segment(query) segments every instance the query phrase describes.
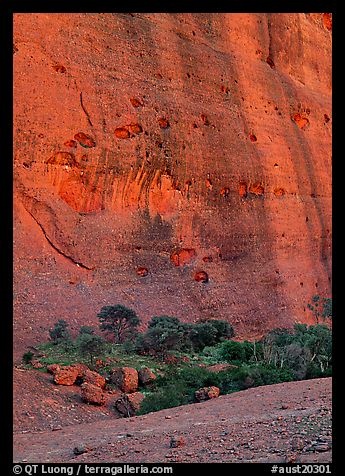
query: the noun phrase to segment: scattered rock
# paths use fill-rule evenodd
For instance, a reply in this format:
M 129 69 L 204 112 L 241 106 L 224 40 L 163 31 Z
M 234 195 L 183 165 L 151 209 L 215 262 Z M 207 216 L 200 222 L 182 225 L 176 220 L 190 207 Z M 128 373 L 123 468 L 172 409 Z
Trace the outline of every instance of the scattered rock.
M 145 386 L 151 384 L 157 378 L 155 374 L 147 367 L 144 367 L 138 371 L 138 379 L 140 384 Z
M 309 125 L 309 119 L 299 113 L 298 113 L 291 115 L 291 118 L 296 124 L 299 128 L 303 130 Z
M 170 448 L 176 448 L 180 447 L 185 446 L 185 440 L 183 436 L 173 436 L 175 437 L 171 437 L 170 442 Z
M 136 392 L 138 388 L 138 373 L 136 369 L 129 367 L 119 367 L 113 369 L 110 379 L 110 382 L 120 389 L 123 393 L 129 393 Z
M 67 141 L 63 144 L 67 147 L 76 148 L 77 146 L 77 142 L 74 140 L 72 139 Z
M 305 440 L 300 437 L 296 435 L 292 438 L 291 445 L 292 450 L 303 450 L 303 449 L 305 446 Z
M 149 272 L 147 268 L 145 267 L 138 267 L 136 271 L 136 274 L 141 277 L 143 277 L 147 276 Z
M 57 72 L 62 73 L 66 73 L 66 68 L 61 64 L 56 64 L 51 67 Z
M 264 188 L 261 184 L 257 182 L 250 186 L 249 191 L 250 193 L 258 196 L 262 196 L 264 193 Z
M 333 30 L 332 29 L 332 14 L 330 13 L 324 13 L 322 14 L 322 18 L 323 26 L 329 31 Z
M 195 399 L 199 402 L 205 401 L 211 399 L 216 398 L 219 396 L 220 390 L 218 387 L 214 386 L 209 386 L 211 387 L 204 387 L 200 389 L 195 392 Z
M 44 366 L 40 361 L 36 359 L 32 359 L 31 362 L 30 361 L 32 367 L 36 369 L 40 369 L 44 367 Z
M 325 443 L 319 443 L 315 445 L 313 445 L 313 450 L 317 452 L 323 452 L 330 451 L 331 448 L 329 444 Z
M 225 198 L 227 198 L 229 196 L 230 192 L 230 191 L 229 187 L 223 187 L 220 191 L 220 195 L 224 197 Z
M 130 133 L 130 134 L 134 135 L 139 134 L 143 132 L 142 126 L 140 124 L 134 123 L 127 126 L 126 126 L 128 129 Z
M 212 181 L 211 181 L 209 177 L 205 180 L 205 182 L 206 188 L 211 191 L 212 191 L 213 187 Z
M 124 126 L 116 128 L 114 132 L 115 136 L 116 137 L 120 139 L 125 139 L 130 138 L 134 136 L 143 132 L 142 126 L 140 124 L 136 123 L 131 123 L 131 124 Z
M 209 279 L 208 276 L 208 274 L 204 271 L 199 271 L 194 274 L 194 280 L 198 282 L 207 283 Z
M 76 381 L 78 377 L 78 369 L 73 366 L 66 366 L 59 369 L 54 375 L 54 382 L 59 385 L 63 385 L 68 386 L 73 385 Z
M 54 375 L 57 372 L 62 368 L 57 364 L 51 364 L 47 366 L 47 372 Z
M 94 385 L 90 383 L 86 382 L 84 382 L 81 386 L 81 396 L 83 400 L 87 403 L 95 405 L 104 405 L 105 401 L 104 394 L 102 388 L 97 385 Z
M 100 359 L 96 359 L 95 363 L 95 367 L 97 368 L 101 368 L 106 366 L 106 362 L 104 360 Z
M 91 148 L 96 146 L 95 140 L 90 136 L 82 132 L 78 132 L 80 133 L 75 134 L 74 139 L 79 142 L 80 145 L 85 148 Z
M 242 182 L 244 181 L 240 182 L 239 187 L 239 194 L 241 198 L 243 198 L 247 197 L 247 186 L 246 182 Z
M 125 417 L 130 417 L 136 414 L 139 410 L 142 402 L 145 396 L 140 392 L 134 392 L 134 393 L 123 395 L 115 401 L 114 405 L 121 415 Z
M 74 154 L 67 152 L 60 151 L 55 153 L 55 154 L 45 161 L 46 164 L 54 165 L 58 165 L 72 167 L 78 166 L 78 163 L 75 158 Z
M 121 139 L 126 139 L 130 137 L 130 133 L 128 129 L 125 127 L 119 127 L 115 129 L 114 133 L 116 138 Z
M 79 445 L 75 447 L 74 446 L 73 453 L 76 455 L 80 455 L 86 453 L 90 451 L 90 448 L 89 448 L 84 445 Z
M 277 188 L 275 188 L 274 191 L 274 195 L 278 197 L 284 196 L 285 194 L 285 190 L 281 187 Z
M 83 383 L 86 382 L 99 387 L 103 389 L 105 388 L 106 382 L 105 378 L 97 372 L 87 369 L 83 374 Z
M 141 107 L 143 106 L 143 102 L 138 99 L 133 97 L 134 98 L 130 98 L 130 103 L 131 101 L 132 106 L 136 108 Z
M 196 252 L 195 249 L 189 248 L 184 248 L 173 252 L 170 256 L 170 261 L 176 266 L 183 266 L 189 264 L 194 260 L 196 256 Z
M 210 123 L 208 118 L 205 114 L 201 114 L 201 119 L 206 126 L 210 125 Z
M 290 453 L 285 456 L 284 462 L 287 463 L 293 464 L 294 463 L 300 463 L 301 461 L 300 456 L 296 453 Z
M 71 367 L 76 369 L 78 373 L 78 377 L 76 378 L 80 379 L 80 383 L 82 383 L 83 378 L 86 371 L 90 370 L 88 366 L 86 364 L 80 363 L 75 364 L 71 365 Z
M 285 404 L 282 404 L 280 408 L 284 410 L 289 409 L 289 405 Z
M 160 128 L 165 129 L 169 128 L 170 126 L 170 125 L 169 121 L 165 118 L 160 118 L 158 121 Z

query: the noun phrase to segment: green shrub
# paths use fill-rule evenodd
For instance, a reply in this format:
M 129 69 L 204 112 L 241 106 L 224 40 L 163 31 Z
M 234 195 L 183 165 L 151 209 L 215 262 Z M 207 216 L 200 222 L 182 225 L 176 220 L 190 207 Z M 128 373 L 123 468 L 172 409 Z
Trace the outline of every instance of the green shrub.
M 25 353 L 24 353 L 22 357 L 22 360 L 25 364 L 29 364 L 32 360 L 34 356 L 34 353 L 30 351 L 29 351 Z
M 232 327 L 227 321 L 211 319 L 207 319 L 209 320 L 204 320 L 193 325 L 190 325 L 188 338 L 191 344 L 193 349 L 198 352 L 202 351 L 206 347 L 214 346 L 218 343 L 223 340 L 234 336 L 234 332 Z
M 220 346 L 220 354 L 221 358 L 230 363 L 233 362 L 245 362 L 247 357 L 246 348 L 248 347 L 239 342 L 230 340 L 223 342 Z
M 240 367 L 222 371 L 217 374 L 217 386 L 219 387 L 222 394 L 227 394 L 242 390 L 252 385 L 248 384 L 249 371 L 247 366 L 244 365 Z
M 173 329 L 183 329 L 183 325 L 177 317 L 167 316 L 155 316 L 153 317 L 152 317 L 148 324 L 148 328 L 153 328 L 155 327 Z
M 210 365 L 220 363 L 224 363 L 226 362 L 222 356 L 221 354 L 222 344 L 223 343 L 219 343 L 213 346 L 205 346 L 200 355 L 202 356 L 202 360 L 208 364 Z
M 307 306 L 312 312 L 317 324 L 319 323 L 321 319 L 325 320 L 326 319 L 332 319 L 332 298 L 321 297 L 318 295 L 313 295 L 310 303 L 308 303 Z
M 225 338 L 233 336 L 233 329 L 230 324 L 225 321 L 211 319 L 193 324 L 180 322 L 179 318 L 168 316 L 154 316 L 148 324 L 148 330 L 137 342 L 138 348 L 145 352 L 150 348 L 158 353 L 162 353 L 169 350 L 200 351 L 207 346 L 213 346 Z
M 288 369 L 284 368 L 278 368 L 261 364 L 250 367 L 248 371 L 248 377 L 253 380 L 253 386 L 270 385 L 283 382 L 293 381 L 294 377 L 292 371 Z
M 49 330 L 50 339 L 54 344 L 58 344 L 63 341 L 67 341 L 71 339 L 70 333 L 68 329 L 69 325 L 68 324 L 65 320 L 61 319 L 55 323 L 53 328 Z
M 199 323 L 194 325 L 191 329 L 188 337 L 191 343 L 192 347 L 195 351 L 201 351 L 207 346 L 212 346 L 218 343 L 217 336 L 217 330 L 211 323 L 205 322 L 203 323 Z
M 92 333 L 80 333 L 75 343 L 76 348 L 80 354 L 84 357 L 89 359 L 90 365 L 93 366 L 95 358 L 100 357 L 104 353 L 106 344 L 103 338 L 99 336 Z
M 227 321 L 221 320 L 211 319 L 207 319 L 209 320 L 203 321 L 205 322 L 212 325 L 216 330 L 216 338 L 217 342 L 220 342 L 222 338 L 227 339 L 234 337 L 234 330 L 232 326 Z
M 168 351 L 177 350 L 183 347 L 181 335 L 176 329 L 172 328 L 161 328 L 157 326 L 149 328 L 145 333 L 138 336 L 135 342 L 135 347 L 136 351 L 140 354 L 145 354 L 158 355 L 162 357 L 166 356 Z
M 176 407 L 189 403 L 188 398 L 186 395 L 186 390 L 181 382 L 175 382 L 177 383 L 167 385 L 167 386 L 160 388 L 155 392 L 146 396 L 145 397 L 138 413 L 142 415 L 151 412 L 155 412 L 164 409 L 169 408 Z
M 81 326 L 79 330 L 79 335 L 87 334 L 89 335 L 93 335 L 94 333 L 94 329 L 92 327 L 88 326 Z
M 140 320 L 134 310 L 128 308 L 122 305 L 118 304 L 113 306 L 104 306 L 97 315 L 100 322 L 100 329 L 113 335 L 114 343 L 123 343 L 124 341 L 134 339 L 138 333 L 137 329 L 140 323 Z
M 189 324 L 181 323 L 178 318 L 167 316 L 154 316 L 148 324 L 148 328 L 146 332 L 138 335 L 135 343 L 135 347 L 138 353 L 145 354 L 145 353 L 158 355 L 162 357 L 166 356 L 167 352 L 175 350 L 176 351 L 182 350 L 188 347 L 188 334 Z
M 217 373 L 211 372 L 203 367 L 188 367 L 180 370 L 178 374 L 178 380 L 183 382 L 187 389 L 192 392 L 202 387 L 209 386 L 217 384 Z

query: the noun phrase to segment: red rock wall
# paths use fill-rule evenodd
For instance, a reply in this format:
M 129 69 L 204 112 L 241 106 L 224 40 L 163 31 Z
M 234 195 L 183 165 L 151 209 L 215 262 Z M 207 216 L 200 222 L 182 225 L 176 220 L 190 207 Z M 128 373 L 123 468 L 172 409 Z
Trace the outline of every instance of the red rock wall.
M 102 305 L 120 302 L 135 309 L 145 321 L 153 315 L 172 314 L 191 321 L 200 317 L 227 318 L 234 324 L 238 337 L 256 337 L 272 327 L 290 326 L 294 322 L 313 322 L 306 306 L 313 294 L 331 295 L 331 15 L 322 14 L 137 14 L 16 14 L 14 18 L 14 151 L 15 195 L 15 332 L 18 348 L 41 334 L 60 317 L 76 326 L 86 322 L 96 324 L 95 315 Z M 207 272 L 208 282 L 193 279 L 199 271 Z M 148 275 L 137 273 L 138 266 L 147 268 Z

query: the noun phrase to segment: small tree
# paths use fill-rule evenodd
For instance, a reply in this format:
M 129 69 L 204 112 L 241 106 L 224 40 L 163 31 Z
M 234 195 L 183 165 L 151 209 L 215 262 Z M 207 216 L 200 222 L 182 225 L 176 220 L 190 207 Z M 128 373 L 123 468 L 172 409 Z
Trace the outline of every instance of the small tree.
M 164 357 L 168 351 L 175 350 L 183 350 L 188 344 L 187 337 L 188 339 L 189 329 L 190 325 L 180 322 L 178 318 L 169 316 L 155 316 L 149 321 L 147 331 L 143 334 L 139 335 L 135 343 L 136 350 L 140 353 L 153 353 Z
M 201 322 L 203 323 L 198 323 L 193 326 L 190 331 L 189 338 L 192 344 L 193 348 L 197 351 L 201 351 L 207 346 L 214 346 L 218 342 L 217 337 L 217 330 L 211 323 L 205 322 Z
M 105 349 L 105 342 L 103 338 L 99 336 L 92 333 L 84 332 L 85 333 L 80 333 L 76 341 L 76 345 L 78 350 L 82 356 L 89 359 L 90 365 L 93 366 L 94 360 L 95 358 L 100 356 L 104 353 Z
M 332 319 L 332 298 L 324 298 L 323 304 L 323 308 L 322 317 L 325 319 Z
M 246 347 L 242 343 L 230 340 L 222 342 L 220 349 L 220 354 L 222 358 L 227 362 L 231 362 L 236 361 L 244 362 L 246 359 Z
M 137 334 L 137 329 L 140 323 L 140 320 L 134 310 L 128 308 L 122 305 L 118 304 L 113 306 L 104 306 L 97 315 L 100 322 L 100 330 L 113 334 L 115 344 L 116 343 L 122 343 L 126 340 L 133 340 Z
M 81 326 L 79 331 L 79 335 L 87 334 L 89 335 L 93 335 L 94 333 L 94 329 L 92 327 L 88 326 Z
M 308 309 L 310 309 L 314 315 L 317 324 L 319 324 L 321 320 L 332 319 L 332 298 L 325 298 L 318 295 L 314 295 L 310 301 L 312 302 L 307 304 Z
M 217 332 L 216 337 L 217 341 L 219 341 L 224 338 L 224 339 L 228 339 L 234 337 L 235 333 L 233 328 L 230 323 L 224 320 L 210 319 L 209 318 L 206 322 L 210 324 L 215 328 Z
M 53 328 L 49 330 L 49 334 L 51 339 L 54 344 L 58 344 L 64 341 L 68 342 L 71 338 L 70 333 L 68 329 L 68 324 L 65 320 L 61 319 L 55 323 L 55 324 Z
M 22 359 L 25 364 L 29 364 L 33 359 L 34 355 L 34 353 L 30 351 L 29 351 L 25 353 L 24 353 L 22 357 Z

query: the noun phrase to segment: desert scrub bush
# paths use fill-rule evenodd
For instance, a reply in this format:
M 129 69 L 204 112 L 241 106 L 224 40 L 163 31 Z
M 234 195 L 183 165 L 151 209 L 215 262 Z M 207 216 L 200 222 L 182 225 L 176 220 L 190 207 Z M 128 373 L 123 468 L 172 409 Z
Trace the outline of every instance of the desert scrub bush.
M 29 364 L 32 360 L 34 356 L 34 353 L 30 351 L 26 352 L 25 352 L 22 357 L 22 360 L 24 364 Z
M 75 346 L 78 354 L 87 359 L 90 366 L 93 367 L 95 358 L 101 358 L 105 354 L 106 348 L 106 343 L 103 338 L 93 333 L 92 329 L 88 329 L 86 333 L 85 330 L 81 331 L 75 342 Z
M 203 362 L 209 365 L 220 363 L 226 363 L 226 361 L 221 354 L 222 346 L 222 344 L 218 344 L 214 346 L 208 346 L 204 347 L 204 348 L 200 354 L 200 358 L 201 358 Z
M 149 353 L 163 356 L 170 351 L 200 352 L 207 346 L 212 346 L 224 339 L 234 335 L 232 326 L 225 321 L 212 320 L 207 320 L 193 324 L 180 322 L 178 318 L 170 316 L 155 316 L 150 321 L 146 332 L 138 335 L 135 344 L 136 351 L 139 353 Z
M 186 390 L 184 386 L 181 382 L 175 382 L 177 383 L 167 385 L 163 387 L 159 388 L 154 392 L 146 395 L 139 410 L 138 414 L 141 415 L 152 412 L 155 412 L 160 410 L 169 408 L 176 407 L 189 403 L 188 398 L 186 394 Z
M 128 308 L 122 305 L 119 304 L 111 306 L 104 306 L 97 315 L 100 322 L 100 329 L 108 334 L 112 335 L 114 343 L 122 343 L 127 340 L 133 340 L 137 336 L 140 320 L 134 310 Z
M 322 297 L 318 295 L 314 295 L 311 299 L 311 302 L 307 304 L 308 309 L 312 311 L 317 324 L 319 324 L 320 320 L 324 320 L 328 319 L 332 320 L 332 298 L 328 298 Z
M 286 368 L 277 368 L 273 366 L 258 364 L 259 365 L 252 366 L 247 369 L 248 373 L 247 379 L 244 383 L 247 385 L 252 382 L 251 386 L 255 387 L 265 385 L 270 385 L 284 382 L 293 381 L 294 377 L 293 373 L 290 369 Z
M 61 319 L 55 323 L 53 328 L 49 329 L 49 335 L 52 343 L 54 344 L 58 344 L 62 342 L 66 342 L 67 343 L 71 340 L 71 336 L 69 331 L 68 329 L 69 325 L 68 324 L 65 320 Z
M 195 391 L 204 386 L 214 385 L 217 380 L 217 375 L 204 368 L 196 367 L 183 368 L 179 370 L 175 367 L 170 367 L 167 371 L 164 376 L 159 376 L 154 383 L 152 389 L 152 393 L 148 394 L 143 402 L 140 412 L 141 414 L 182 405 L 194 402 L 194 395 Z

